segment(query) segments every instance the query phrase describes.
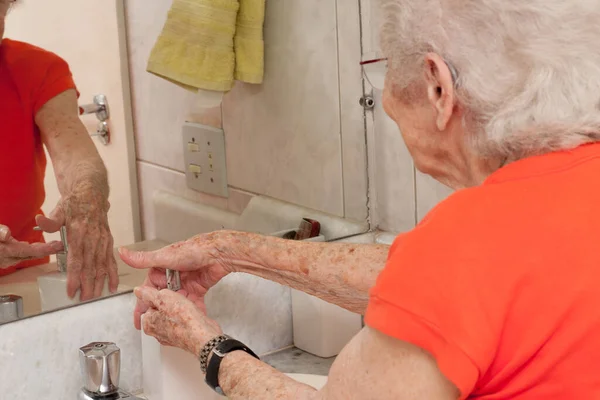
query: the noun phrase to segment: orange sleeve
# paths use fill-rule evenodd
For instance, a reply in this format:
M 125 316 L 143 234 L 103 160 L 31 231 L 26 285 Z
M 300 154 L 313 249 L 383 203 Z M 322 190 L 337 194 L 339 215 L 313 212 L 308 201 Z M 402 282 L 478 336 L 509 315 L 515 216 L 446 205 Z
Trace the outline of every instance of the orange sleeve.
M 44 53 L 45 59 L 40 62 L 39 77 L 36 82 L 36 86 L 32 88 L 32 110 L 34 116 L 48 101 L 67 90 L 76 88 L 71 72 L 67 63 L 59 57 L 51 53 Z
M 503 324 L 505 301 L 493 286 L 499 285 L 498 290 L 502 291 L 503 282 L 494 282 L 494 277 L 486 273 L 486 267 L 480 256 L 489 250 L 473 248 L 469 239 L 471 227 L 464 223 L 460 224 L 455 221 L 453 215 L 465 215 L 450 207 L 441 207 L 429 220 L 412 231 L 397 238 L 391 249 L 387 264 L 372 291 L 365 318 L 366 325 L 391 337 L 414 344 L 429 352 L 436 360 L 441 371 L 461 392 L 463 399 L 476 390 L 478 381 L 493 361 Z
M 67 63 L 56 54 L 26 43 L 5 39 L 2 45 L 4 49 L 5 62 L 23 101 L 28 105 L 33 117 L 52 98 L 67 90 L 76 88 L 70 69 Z

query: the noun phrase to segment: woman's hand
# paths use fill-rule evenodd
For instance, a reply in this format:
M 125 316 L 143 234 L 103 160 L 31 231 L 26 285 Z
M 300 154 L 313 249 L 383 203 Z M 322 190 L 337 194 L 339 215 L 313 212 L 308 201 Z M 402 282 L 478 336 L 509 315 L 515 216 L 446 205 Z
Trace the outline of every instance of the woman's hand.
M 121 248 L 120 255 L 123 261 L 134 268 L 141 269 L 150 269 L 143 286 L 158 289 L 166 289 L 166 269 L 179 270 L 182 290 L 187 296 L 201 311 L 205 312 L 204 298 L 208 290 L 233 270 L 237 254 L 244 248 L 244 234 L 238 232 L 218 231 L 212 233 L 198 235 L 186 241 L 174 244 L 154 252 L 136 252 Z M 134 314 L 134 323 L 137 329 L 141 328 L 140 316 L 147 311 L 148 307 L 146 303 L 138 301 Z
M 0 224 L 0 269 L 10 267 L 18 264 L 23 261 L 33 259 L 43 258 L 59 252 L 63 250 L 62 243 L 58 242 L 42 243 L 36 243 L 32 244 L 25 242 L 18 241 L 12 237 L 10 229 L 6 226 Z
M 189 298 L 185 290 L 175 292 L 168 290 L 159 290 L 148 287 L 140 287 L 135 289 L 135 294 L 138 298 L 138 302 L 144 304 L 146 309 L 142 319 L 143 331 L 148 335 L 155 337 L 161 344 L 180 348 L 198 357 L 204 345 L 213 338 L 222 334 L 222 330 L 216 322 L 208 318 L 205 313 Z
M 44 231 L 50 233 L 56 232 L 64 225 L 67 229 L 68 252 L 67 263 L 67 293 L 72 299 L 80 289 L 80 299 L 84 301 L 101 296 L 107 277 L 109 282 L 109 290 L 114 293 L 117 289 L 119 280 L 118 271 L 113 248 L 113 239 L 108 224 L 107 214 L 109 206 L 107 201 L 90 189 L 61 200 L 48 218 L 38 215 L 36 221 L 39 227 Z

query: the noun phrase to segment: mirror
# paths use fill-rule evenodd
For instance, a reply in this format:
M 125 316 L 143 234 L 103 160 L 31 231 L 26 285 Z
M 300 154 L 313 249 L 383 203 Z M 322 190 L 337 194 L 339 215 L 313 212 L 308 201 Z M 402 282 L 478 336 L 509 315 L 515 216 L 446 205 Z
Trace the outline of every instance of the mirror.
M 370 208 L 380 205 L 368 196 L 382 179 L 369 179 L 367 168 L 368 152 L 364 109 L 358 101 L 364 94 L 360 63 L 360 31 L 354 18 L 338 18 L 334 7 L 323 12 L 332 14 L 311 29 L 310 41 L 295 28 L 298 16 L 288 12 L 286 4 L 272 3 L 266 16 L 277 21 L 265 24 L 264 81 L 260 84 L 237 82 L 216 108 L 213 101 L 147 71 L 151 53 L 163 29 L 172 1 L 122 0 L 89 1 L 73 0 L 0 0 L 12 6 L 7 16 L 5 37 L 35 45 L 62 58 L 68 65 L 79 93 L 78 104 L 82 121 L 108 171 L 110 187 L 108 222 L 116 247 L 134 244 L 150 249 L 162 247 L 165 243 L 141 240 L 160 236 L 172 242 L 206 229 L 235 228 L 269 233 L 297 228 L 303 217 L 318 219 L 326 240 L 368 232 Z M 55 262 L 25 269 L 0 277 L 0 295 L 15 294 L 22 296 L 25 317 L 73 304 L 65 299 L 64 273 L 60 273 Z M 402 199 L 408 203 L 386 228 L 392 231 L 404 229 L 415 217 L 414 168 L 407 152 L 389 156 L 402 162 L 402 176 L 397 187 L 385 191 L 388 201 L 380 214 L 389 219 L 390 204 Z M 60 198 L 56 175 L 61 175 L 49 156 L 44 181 L 43 213 L 50 215 Z M 119 263 L 120 292 L 126 292 L 143 281 L 145 271 L 133 271 Z M 206 219 L 193 224 L 184 211 L 173 216 L 159 210 L 176 203 L 180 210 L 195 210 L 199 204 Z M 5 125 L 15 116 L 5 111 L 8 98 L 0 93 L 0 139 L 9 137 Z M 194 133 L 203 138 L 219 133 L 218 154 L 207 149 L 217 149 L 217 140 L 201 140 L 207 145 L 201 152 L 194 136 L 186 141 L 184 128 L 194 126 Z M 3 163 L 2 151 L 11 153 L 16 150 L 0 141 L 0 176 L 19 172 L 15 164 Z M 37 138 L 32 113 L 28 116 L 29 137 Z M 195 183 L 201 163 L 204 170 L 215 174 Z M 91 235 L 74 236 L 67 232 L 67 241 L 91 237 L 90 246 L 98 245 Z M 228 190 L 228 197 L 221 197 L 208 190 L 216 187 Z M 0 63 L 0 85 L 10 77 Z M 32 234 L 35 223 L 30 213 L 26 234 Z M 393 126 L 385 137 L 401 140 Z M 44 235 L 47 241 L 62 239 L 58 233 Z M 29 62 L 20 71 L 35 67 L 36 63 Z M 280 225 L 279 215 L 291 217 Z M 70 160 L 72 152 L 67 150 L 62 157 Z M 45 305 L 46 292 L 54 300 Z M 19 168 L 31 168 L 21 161 Z M 338 37 L 347 38 L 341 46 Z M 266 222 L 258 229 L 256 221 Z
M 0 179 L 1 185 L 12 186 L 12 190 L 3 189 L 4 195 L 14 197 L 0 202 L 0 224 L 8 225 L 17 240 L 38 241 L 42 233 L 33 231 L 35 214 L 41 209 L 48 216 L 60 201 L 57 179 L 66 185 L 73 181 L 78 168 L 85 169 L 87 164 L 74 162 L 67 172 L 64 168 L 58 173 L 69 177 L 56 178 L 55 161 L 45 148 L 47 164 L 44 177 L 44 153 L 41 149 L 41 136 L 34 119 L 43 103 L 68 89 L 68 72 L 60 71 L 60 59 L 67 63 L 79 95 L 78 102 L 81 120 L 90 135 L 107 169 L 111 189 L 108 221 L 116 247 L 140 242 L 140 230 L 133 132 L 129 91 L 123 1 L 94 2 L 75 0 L 0 0 L 0 17 L 5 20 L 4 39 L 0 47 L 0 158 L 9 160 L 19 154 L 34 163 L 3 163 Z M 60 271 L 55 255 L 49 260 L 27 261 L 8 269 L 0 270 L 0 319 L 11 320 L 10 312 L 27 317 L 80 303 L 78 293 L 73 301 L 66 294 L 66 273 Z M 116 293 L 128 292 L 143 281 L 146 272 L 130 270 L 118 258 L 120 282 Z M 79 148 L 73 148 L 71 154 L 60 154 L 63 163 L 82 158 Z M 162 247 L 162 242 L 138 245 L 142 250 Z M 46 241 L 61 240 L 59 232 L 45 235 Z M 92 238 L 84 246 L 97 249 Z M 11 135 L 18 134 L 27 139 L 9 139 Z M 21 114 L 15 112 L 19 107 L 28 111 Z M 106 285 L 101 296 L 110 294 Z M 85 231 L 93 235 L 93 227 Z

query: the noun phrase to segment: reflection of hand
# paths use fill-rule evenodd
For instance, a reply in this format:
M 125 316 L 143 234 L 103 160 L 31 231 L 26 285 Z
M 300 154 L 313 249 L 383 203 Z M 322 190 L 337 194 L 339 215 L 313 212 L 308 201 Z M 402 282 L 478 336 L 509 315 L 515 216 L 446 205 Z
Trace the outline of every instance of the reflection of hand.
M 118 284 L 118 271 L 113 252 L 113 239 L 108 224 L 107 214 L 109 206 L 106 201 L 98 199 L 91 190 L 90 192 L 79 195 L 74 195 L 61 199 L 49 218 L 39 215 L 35 218 L 42 231 L 51 233 L 56 232 L 65 224 L 67 231 L 68 250 L 67 265 L 67 295 L 72 298 L 81 290 L 81 300 L 84 301 L 101 296 L 107 276 L 109 280 L 109 288 L 111 292 L 116 292 Z
M 205 310 L 204 297 L 208 290 L 234 269 L 228 260 L 236 259 L 235 254 L 225 254 L 227 248 L 227 253 L 232 253 L 233 247 L 239 251 L 241 244 L 241 236 L 238 232 L 219 231 L 211 233 L 198 235 L 186 241 L 174 244 L 154 252 L 135 252 L 125 249 L 119 250 L 122 260 L 134 268 L 143 269 L 150 269 L 148 276 L 144 282 L 144 286 L 159 289 L 166 289 L 166 277 L 165 268 L 180 271 L 180 276 L 182 289 L 187 293 L 187 297 L 203 311 Z M 134 313 L 134 321 L 136 328 L 140 330 L 140 317 L 147 309 L 147 305 L 139 300 Z
M 38 243 L 30 244 L 26 242 L 21 242 L 12 237 L 10 229 L 4 225 L 0 225 L 0 268 L 5 268 L 16 265 L 23 261 L 31 259 L 43 258 L 61 251 L 63 250 L 62 243 L 58 242 L 44 243 Z
M 205 313 L 192 302 L 185 291 L 174 292 L 169 290 L 159 290 L 148 287 L 136 288 L 135 293 L 138 298 L 138 302 L 144 304 L 146 310 L 142 319 L 144 333 L 154 337 L 163 345 L 178 347 L 195 355 L 199 356 L 204 345 L 213 338 L 222 334 L 221 329 L 216 322 L 208 318 Z

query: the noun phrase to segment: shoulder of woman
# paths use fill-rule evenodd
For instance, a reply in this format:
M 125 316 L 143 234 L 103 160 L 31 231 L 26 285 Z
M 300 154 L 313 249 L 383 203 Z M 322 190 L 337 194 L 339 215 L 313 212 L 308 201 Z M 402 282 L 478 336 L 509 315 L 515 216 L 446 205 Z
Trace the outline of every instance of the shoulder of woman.
M 23 42 L 8 39 L 4 39 L 0 48 L 3 56 L 3 61 L 8 69 L 12 72 L 13 76 L 20 75 L 31 76 L 32 73 L 42 73 L 55 64 L 67 64 L 64 60 L 56 54 L 33 45 Z

